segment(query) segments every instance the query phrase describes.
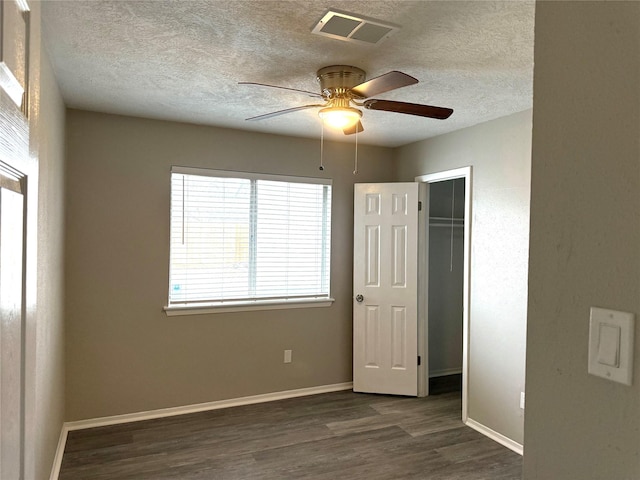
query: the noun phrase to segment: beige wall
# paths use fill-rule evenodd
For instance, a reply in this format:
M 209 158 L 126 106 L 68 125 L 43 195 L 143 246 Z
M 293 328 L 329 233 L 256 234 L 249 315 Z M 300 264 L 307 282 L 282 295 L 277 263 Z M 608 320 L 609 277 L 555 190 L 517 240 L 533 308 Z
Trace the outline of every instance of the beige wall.
M 38 308 L 36 338 L 36 429 L 37 435 L 35 475 L 36 480 L 48 478 L 64 419 L 65 398 L 64 377 L 64 160 L 64 141 L 65 109 L 48 60 L 43 50 L 40 74 L 41 90 L 37 135 L 39 158 L 38 239 Z
M 538 2 L 536 9 L 529 298 L 527 356 L 527 410 L 525 430 L 524 479 L 548 480 L 634 480 L 640 477 L 640 355 L 636 317 L 634 384 L 630 387 L 587 375 L 589 307 L 598 306 L 640 314 L 640 57 L 640 2 Z
M 374 182 L 392 178 L 392 150 L 359 146 L 359 176 L 352 175 L 354 147 L 353 143 L 325 144 L 325 172 L 318 172 L 320 140 L 310 140 L 70 110 L 67 114 L 67 226 L 66 230 L 67 346 L 67 421 L 105 416 L 351 381 L 352 345 L 352 214 L 354 182 Z M 169 235 L 169 171 L 172 164 L 199 167 L 333 178 L 332 249 L 332 295 L 337 301 L 330 308 L 317 308 L 167 317 L 161 308 L 167 303 Z M 283 349 L 293 349 L 293 364 L 283 364 Z
M 468 417 L 522 445 L 523 439 L 523 412 L 519 407 L 520 392 L 524 390 L 527 293 L 531 140 L 531 111 L 526 111 L 403 147 L 397 150 L 397 181 L 410 181 L 416 176 L 468 166 L 473 166 L 471 195 L 472 207 L 471 232 L 470 297 L 469 390 Z

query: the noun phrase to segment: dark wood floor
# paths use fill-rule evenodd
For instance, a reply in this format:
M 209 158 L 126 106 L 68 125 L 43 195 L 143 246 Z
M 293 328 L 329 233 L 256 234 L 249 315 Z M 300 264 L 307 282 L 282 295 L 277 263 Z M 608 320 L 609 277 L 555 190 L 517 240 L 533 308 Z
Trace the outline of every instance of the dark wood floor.
M 59 480 L 88 480 L 97 479 L 124 480 L 237 480 L 302 479 L 326 480 L 340 478 L 376 480 L 404 479 L 455 480 L 521 480 L 521 457 L 462 424 L 460 393 L 455 391 L 433 395 L 424 399 L 361 394 L 345 391 L 119 425 L 69 432 Z M 438 388 L 446 392 L 450 387 Z

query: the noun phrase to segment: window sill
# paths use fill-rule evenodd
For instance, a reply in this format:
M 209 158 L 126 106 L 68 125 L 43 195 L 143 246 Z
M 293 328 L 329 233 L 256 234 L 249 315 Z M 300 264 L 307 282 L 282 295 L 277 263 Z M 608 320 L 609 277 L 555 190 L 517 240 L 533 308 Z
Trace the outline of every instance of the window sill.
M 225 302 L 206 304 L 176 305 L 165 306 L 164 310 L 167 316 L 176 316 L 225 313 L 248 311 L 273 310 L 303 308 L 330 307 L 335 300 L 332 298 L 323 298 L 319 299 L 272 300 L 241 301 L 237 302 Z

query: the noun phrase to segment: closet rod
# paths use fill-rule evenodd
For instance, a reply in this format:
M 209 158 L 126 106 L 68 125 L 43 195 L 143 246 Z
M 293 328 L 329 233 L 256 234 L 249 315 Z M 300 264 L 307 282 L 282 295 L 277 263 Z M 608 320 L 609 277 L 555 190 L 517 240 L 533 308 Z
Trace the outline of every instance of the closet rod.
M 429 225 L 431 227 L 438 227 L 459 228 L 464 228 L 464 218 L 460 218 L 440 217 L 430 217 L 429 220 L 430 220 Z
M 435 223 L 435 222 L 429 224 L 429 227 L 438 227 L 457 228 L 464 228 L 464 225 L 462 224 L 456 224 L 452 225 L 449 223 Z
M 453 218 L 453 219 L 450 217 L 437 217 L 433 216 L 435 217 L 429 217 L 430 220 L 438 221 L 442 221 L 451 222 L 452 220 L 455 222 L 464 222 L 464 218 Z

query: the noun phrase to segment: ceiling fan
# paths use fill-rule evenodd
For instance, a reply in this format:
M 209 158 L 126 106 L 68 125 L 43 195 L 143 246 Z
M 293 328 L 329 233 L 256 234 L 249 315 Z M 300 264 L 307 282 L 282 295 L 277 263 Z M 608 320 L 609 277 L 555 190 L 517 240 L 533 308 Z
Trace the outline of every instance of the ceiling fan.
M 322 99 L 325 103 L 310 104 L 286 109 L 252 117 L 245 119 L 249 121 L 262 120 L 298 111 L 314 108 L 320 108 L 318 113 L 322 120 L 335 127 L 343 130 L 344 134 L 348 135 L 364 131 L 361 121 L 362 113 L 357 107 L 361 107 L 365 109 L 385 111 L 419 116 L 443 120 L 448 118 L 454 111 L 450 108 L 371 98 L 370 97 L 402 87 L 418 83 L 416 78 L 398 71 L 391 71 L 367 81 L 365 71 L 357 67 L 342 65 L 326 66 L 318 70 L 316 78 L 320 85 L 320 93 L 280 86 L 251 82 L 238 82 L 242 85 L 254 85 L 280 89 L 302 93 L 317 98 Z

